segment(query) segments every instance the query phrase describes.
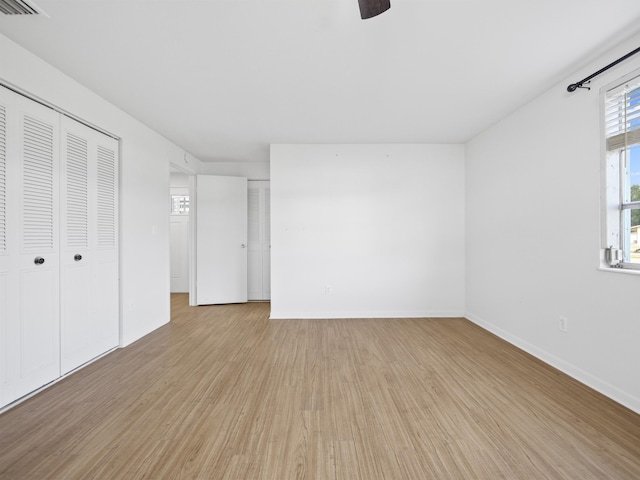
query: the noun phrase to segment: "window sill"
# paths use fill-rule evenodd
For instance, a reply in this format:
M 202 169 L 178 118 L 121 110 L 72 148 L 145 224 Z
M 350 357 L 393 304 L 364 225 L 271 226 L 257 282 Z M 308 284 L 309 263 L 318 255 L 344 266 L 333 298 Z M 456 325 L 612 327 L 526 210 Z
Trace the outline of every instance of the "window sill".
M 598 270 L 607 272 L 618 273 L 634 275 L 640 275 L 640 270 L 636 269 L 622 268 L 618 268 L 606 267 L 600 266 Z

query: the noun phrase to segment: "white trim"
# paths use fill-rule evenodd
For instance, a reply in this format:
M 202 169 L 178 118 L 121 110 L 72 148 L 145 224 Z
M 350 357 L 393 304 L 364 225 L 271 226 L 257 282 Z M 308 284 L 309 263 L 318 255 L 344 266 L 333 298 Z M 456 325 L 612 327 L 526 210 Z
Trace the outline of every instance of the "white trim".
M 626 202 L 621 198 L 623 187 L 622 155 L 628 146 L 627 141 L 629 133 L 625 122 L 624 132 L 607 138 L 607 108 L 610 98 L 618 98 L 625 90 L 630 82 L 633 82 L 633 89 L 637 89 L 640 81 L 640 69 L 636 69 L 631 72 L 599 88 L 600 130 L 601 149 L 600 154 L 600 215 L 601 243 L 600 270 L 632 273 L 640 271 L 640 265 L 632 262 L 621 262 L 618 268 L 613 268 L 608 266 L 603 254 L 606 249 L 611 247 L 623 250 L 627 249 L 623 230 L 625 230 L 622 214 L 625 210 L 637 209 L 640 205 L 640 201 Z M 609 143 L 612 139 L 618 137 L 622 139 L 615 148 L 610 148 Z M 631 132 L 634 141 L 638 140 L 638 129 Z
M 614 90 L 615 89 L 620 87 L 631 80 L 637 77 L 640 77 L 640 69 L 635 69 L 629 73 L 605 85 L 600 88 L 600 93 L 605 94 Z
M 410 318 L 417 319 L 440 318 L 464 318 L 464 313 L 460 311 L 393 311 L 389 312 L 371 311 L 360 311 L 356 312 L 350 311 L 316 311 L 280 312 L 272 310 L 270 316 L 270 320 L 309 319 L 378 319 Z
M 197 175 L 189 175 L 189 194 L 190 198 L 189 221 L 188 255 L 189 269 L 189 306 L 197 306 L 197 284 L 196 280 L 197 276 L 197 261 L 196 256 L 197 240 L 197 225 L 196 221 L 197 205 Z
M 601 267 L 597 269 L 604 272 L 617 273 L 635 275 L 640 275 L 640 269 L 639 269 L 635 267 L 617 268 L 613 267 Z M 628 263 L 625 265 L 629 265 Z
M 53 110 L 82 124 L 96 131 L 114 139 L 120 141 L 120 137 L 101 128 L 51 103 L 39 97 L 34 95 L 23 89 L 0 77 L 0 85 L 22 96 Z
M 120 348 L 121 347 L 115 347 L 103 353 L 90 360 L 74 369 L 44 385 L 14 401 L 0 408 L 0 414 L 2 414 L 16 406 L 33 397 L 39 393 L 61 381 L 73 374 Z
M 469 312 L 465 315 L 466 318 L 477 325 L 502 339 L 564 373 L 620 404 L 640 414 L 640 398 L 635 397 L 620 389 L 559 358 L 554 355 L 527 342 L 518 337 L 513 335 Z M 613 270 L 622 270 L 620 269 L 610 269 Z

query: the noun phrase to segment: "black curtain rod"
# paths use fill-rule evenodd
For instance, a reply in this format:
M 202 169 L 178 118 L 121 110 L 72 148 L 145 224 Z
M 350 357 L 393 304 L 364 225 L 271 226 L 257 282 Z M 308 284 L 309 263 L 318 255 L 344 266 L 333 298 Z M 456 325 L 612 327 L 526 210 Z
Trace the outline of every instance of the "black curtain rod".
M 589 89 L 591 88 L 583 86 L 584 83 L 588 83 L 591 79 L 630 57 L 636 53 L 640 52 L 640 47 L 639 47 L 620 58 L 611 63 L 598 71 L 578 82 L 570 85 L 566 88 L 568 92 L 573 92 L 579 88 L 584 88 Z

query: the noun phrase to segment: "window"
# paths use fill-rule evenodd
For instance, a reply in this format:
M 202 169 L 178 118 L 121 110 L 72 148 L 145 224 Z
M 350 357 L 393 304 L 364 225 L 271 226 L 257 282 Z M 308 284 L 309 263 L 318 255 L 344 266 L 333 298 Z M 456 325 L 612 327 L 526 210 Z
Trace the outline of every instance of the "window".
M 640 71 L 613 86 L 607 87 L 603 93 L 603 100 L 605 147 L 606 217 L 605 236 L 605 259 L 610 266 L 615 267 L 640 269 L 640 244 L 639 240 L 640 220 Z
M 171 215 L 188 215 L 189 211 L 189 195 L 171 195 Z

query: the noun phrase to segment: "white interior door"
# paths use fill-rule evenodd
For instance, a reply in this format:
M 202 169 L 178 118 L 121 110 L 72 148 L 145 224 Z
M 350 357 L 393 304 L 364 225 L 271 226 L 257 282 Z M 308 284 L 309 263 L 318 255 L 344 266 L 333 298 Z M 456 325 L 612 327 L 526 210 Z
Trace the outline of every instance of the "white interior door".
M 242 303 L 247 302 L 247 178 L 198 175 L 196 182 L 196 304 L 201 305 L 213 304 Z

